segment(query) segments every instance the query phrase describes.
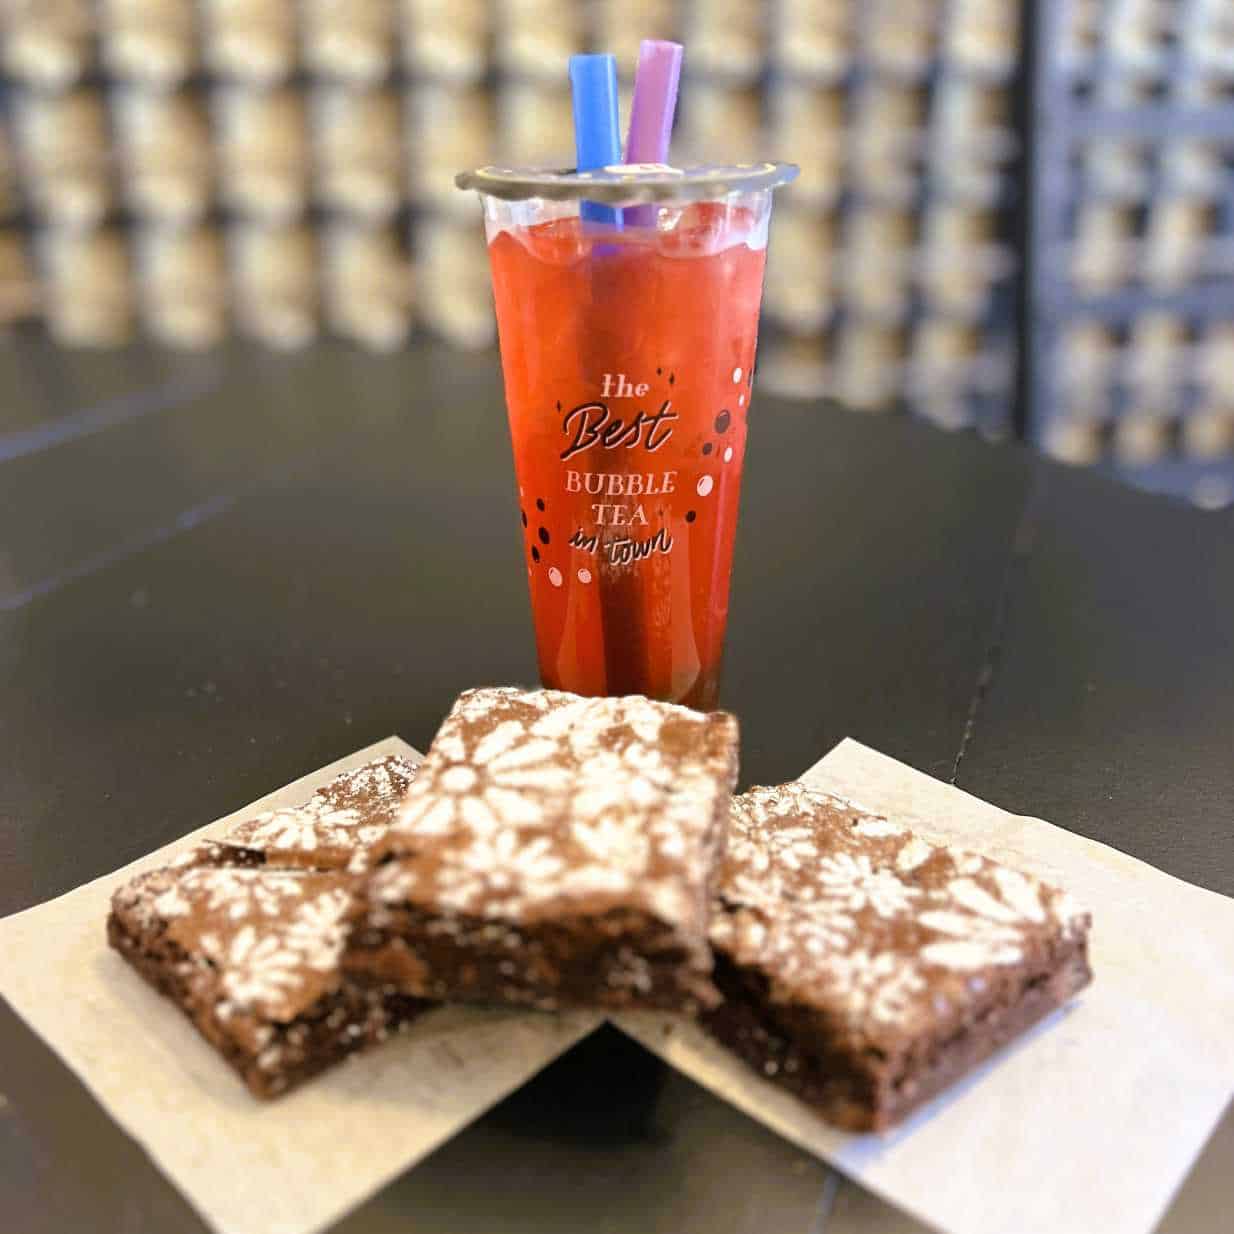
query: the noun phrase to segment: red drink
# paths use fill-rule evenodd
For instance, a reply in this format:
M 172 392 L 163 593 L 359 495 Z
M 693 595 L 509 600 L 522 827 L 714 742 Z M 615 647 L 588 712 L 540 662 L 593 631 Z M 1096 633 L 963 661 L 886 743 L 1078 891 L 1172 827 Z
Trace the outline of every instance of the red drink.
M 640 693 L 705 709 L 717 701 L 765 255 L 753 210 L 706 201 L 674 210 L 672 229 L 595 227 L 574 217 L 502 228 L 489 242 L 503 365 L 542 680 L 550 686 L 590 695 Z

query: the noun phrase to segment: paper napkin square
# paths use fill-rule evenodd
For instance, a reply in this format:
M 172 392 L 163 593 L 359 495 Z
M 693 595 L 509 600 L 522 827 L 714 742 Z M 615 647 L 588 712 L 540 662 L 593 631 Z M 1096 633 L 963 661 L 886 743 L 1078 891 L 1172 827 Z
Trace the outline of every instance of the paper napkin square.
M 886 1137 L 847 1134 L 826 1126 L 794 1098 L 767 1083 L 688 1023 L 656 1014 L 618 1014 L 613 1022 L 681 1071 L 898 1206 L 950 1234 L 1144 1234 L 1153 1228 L 1234 1091 L 1234 900 L 1191 886 L 1132 858 L 1036 819 L 1009 814 L 849 740 L 803 777 L 908 823 L 927 837 L 957 843 L 1064 884 L 1093 911 L 1093 983 L 1071 1008 L 1056 1014 Z M 256 1234 L 307 1234 L 327 1226 L 462 1128 L 597 1026 L 602 1017 L 585 1012 L 555 1016 L 454 1007 L 427 1014 L 404 1036 L 351 1060 L 274 1103 L 258 1103 L 172 1004 L 158 997 L 105 945 L 104 920 L 116 885 L 253 812 L 299 801 L 340 772 L 384 753 L 418 754 L 393 737 L 320 770 L 124 869 L 0 922 L 0 990 L 215 1229 Z M 74 990 L 80 1011 L 64 1015 L 63 990 Z

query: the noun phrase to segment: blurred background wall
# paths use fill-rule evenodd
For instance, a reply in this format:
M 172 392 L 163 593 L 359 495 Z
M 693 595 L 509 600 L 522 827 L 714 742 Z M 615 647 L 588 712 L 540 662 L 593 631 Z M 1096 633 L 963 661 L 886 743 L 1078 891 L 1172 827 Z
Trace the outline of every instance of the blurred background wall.
M 453 173 L 496 156 L 565 167 L 574 161 L 565 59 L 576 50 L 614 50 L 628 84 L 640 37 L 677 37 L 688 48 L 674 157 L 730 161 L 760 155 L 800 162 L 802 179 L 778 201 L 768 269 L 760 385 L 788 395 L 834 397 L 859 410 L 906 409 L 946 427 L 1027 437 L 1058 458 L 1110 467 L 1215 506 L 1234 499 L 1234 0 L 492 0 L 4 0 L 0 142 L 0 320 L 8 329 L 44 328 L 65 346 L 118 346 L 142 335 L 172 347 L 210 347 L 235 332 L 275 347 L 302 347 L 326 332 L 378 350 L 398 348 L 418 329 L 465 347 L 492 346 L 494 330 L 476 202 L 453 188 Z

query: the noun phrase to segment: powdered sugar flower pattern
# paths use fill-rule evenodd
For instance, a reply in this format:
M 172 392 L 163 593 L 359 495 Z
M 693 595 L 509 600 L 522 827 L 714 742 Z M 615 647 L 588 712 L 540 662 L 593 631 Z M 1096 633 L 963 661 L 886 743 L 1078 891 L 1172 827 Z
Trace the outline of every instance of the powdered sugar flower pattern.
M 153 901 L 154 910 L 160 917 L 171 918 L 186 915 L 198 901 L 210 912 L 223 912 L 232 920 L 255 916 L 277 918 L 283 911 L 289 899 L 301 893 L 303 885 L 298 874 L 262 872 L 261 878 L 252 870 L 226 868 L 193 870 L 171 885 Z
M 339 857 L 371 846 L 387 832 L 401 798 L 416 776 L 416 766 L 398 756 L 389 756 L 366 764 L 338 777 L 301 805 L 268 811 L 235 823 L 223 836 L 223 843 L 259 849 L 275 858 L 268 864 L 315 865 L 320 861 L 326 867 L 342 863 Z M 284 858 L 295 855 L 301 859 L 288 862 Z
M 947 884 L 947 891 L 953 906 L 922 913 L 921 924 L 945 936 L 943 940 L 928 944 L 922 951 L 922 960 L 942 967 L 963 970 L 1017 963 L 1023 958 L 1024 926 L 1045 921 L 1046 915 L 1035 885 L 1024 876 L 1006 867 L 995 866 L 990 875 L 1000 894 L 996 897 L 969 877 L 954 879 Z
M 245 1008 L 266 1016 L 292 1015 L 301 1002 L 310 1002 L 335 979 L 344 941 L 344 918 L 350 902 L 350 890 L 330 873 L 275 872 L 267 869 L 197 868 L 183 872 L 161 871 L 135 882 L 127 892 L 151 915 L 166 922 L 170 931 L 198 929 L 195 945 L 218 976 L 226 1014 Z
M 856 912 L 868 906 L 882 918 L 890 918 L 909 910 L 913 900 L 921 896 L 920 890 L 904 883 L 893 871 L 883 868 L 874 869 L 868 854 L 839 853 L 821 859 L 818 864 L 818 876 L 825 896 L 849 912 Z
M 567 784 L 566 772 L 554 764 L 555 743 L 546 738 L 516 745 L 522 728 L 516 722 L 506 722 L 485 736 L 469 755 L 460 741 L 455 760 L 433 777 L 422 777 L 412 790 L 397 824 L 400 829 L 426 834 L 447 834 L 461 824 L 478 833 L 493 833 L 501 826 L 528 827 L 544 823 L 544 813 L 540 801 L 544 794 L 562 790 Z
M 287 1011 L 304 989 L 313 983 L 313 973 L 329 976 L 337 967 L 343 944 L 343 918 L 348 898 L 344 889 L 336 888 L 305 900 L 291 909 L 285 919 L 272 929 L 265 926 L 259 931 L 251 924 L 244 925 L 230 941 L 221 973 L 222 991 L 233 1004 L 276 1016 Z
M 258 933 L 252 925 L 246 925 L 231 941 L 221 979 L 222 990 L 228 999 L 240 1006 L 254 1008 L 270 1015 L 303 980 L 298 957 L 275 936 Z
M 553 853 L 549 840 L 544 837 L 532 837 L 521 842 L 517 832 L 498 830 L 478 838 L 466 847 L 453 850 L 446 855 L 443 869 L 439 872 L 440 900 L 447 908 L 465 909 L 480 886 L 495 904 L 518 894 L 521 887 L 528 880 L 535 882 L 551 880 L 559 874 L 563 865 L 561 858 Z
M 301 850 L 310 853 L 323 844 L 346 844 L 354 838 L 365 843 L 377 838 L 385 828 L 367 828 L 372 834 L 365 837 L 363 829 L 355 826 L 362 815 L 355 809 L 311 811 L 299 806 L 269 812 L 238 825 L 226 836 L 229 841 L 277 850 Z
M 344 941 L 343 918 L 348 905 L 348 894 L 341 886 L 301 899 L 303 888 L 296 886 L 296 894 L 285 899 L 280 920 L 259 926 L 246 921 L 227 942 L 220 967 L 221 987 L 226 998 L 237 1007 L 251 1008 L 265 1015 L 279 1015 L 294 1005 L 300 992 L 316 982 L 312 974 L 328 976 L 336 970 Z
M 734 801 L 731 836 L 720 881 L 711 939 L 739 962 L 767 968 L 781 982 L 822 991 L 846 1013 L 890 1024 L 928 1016 L 962 993 L 971 973 L 1021 962 L 1033 931 L 1060 927 L 1069 935 L 1087 928 L 1087 918 L 1065 895 L 1017 871 L 973 853 L 947 849 L 921 839 L 902 824 L 874 815 L 844 800 L 797 783 L 751 790 Z
M 832 988 L 843 998 L 846 1011 L 856 1022 L 868 1015 L 883 1023 L 893 1023 L 904 1018 L 910 1010 L 913 998 L 925 988 L 925 982 L 918 968 L 889 952 L 874 952 L 860 948 L 849 952 L 837 952 L 828 956 L 823 966 Z
M 559 898 L 638 895 L 652 912 L 666 920 L 701 916 L 701 902 L 681 894 L 672 865 L 685 859 L 713 826 L 718 796 L 714 769 L 674 766 L 661 747 L 666 723 L 698 729 L 687 740 L 698 741 L 711 721 L 700 714 L 638 698 L 577 698 L 561 694 L 496 688 L 463 694 L 440 730 L 385 847 L 396 855 L 431 837 L 435 854 L 433 862 L 395 861 L 378 868 L 371 889 L 378 920 L 382 905 L 424 896 L 457 912 L 477 911 L 493 917 Z

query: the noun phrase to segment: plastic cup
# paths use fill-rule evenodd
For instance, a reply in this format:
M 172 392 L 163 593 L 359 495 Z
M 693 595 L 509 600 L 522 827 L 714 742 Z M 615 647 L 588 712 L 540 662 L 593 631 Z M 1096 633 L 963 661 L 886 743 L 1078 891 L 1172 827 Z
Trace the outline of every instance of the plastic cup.
M 617 167 L 588 173 L 482 169 L 457 179 L 482 195 L 541 679 L 548 686 L 587 695 L 638 693 L 707 710 L 717 704 L 773 189 L 797 174 L 790 164 L 760 164 L 726 168 Z M 583 201 L 621 207 L 613 224 L 580 217 Z

